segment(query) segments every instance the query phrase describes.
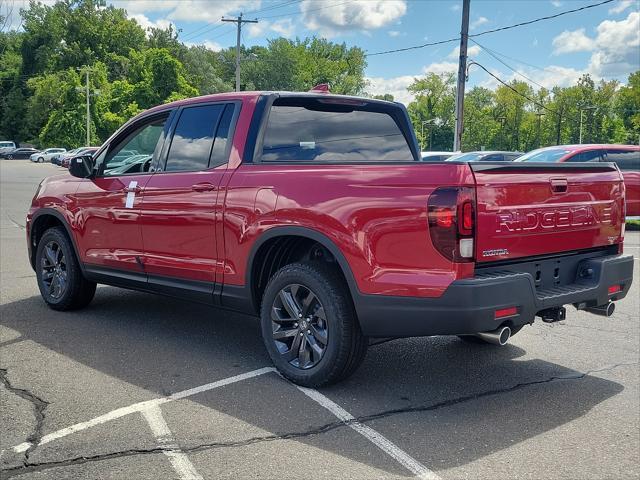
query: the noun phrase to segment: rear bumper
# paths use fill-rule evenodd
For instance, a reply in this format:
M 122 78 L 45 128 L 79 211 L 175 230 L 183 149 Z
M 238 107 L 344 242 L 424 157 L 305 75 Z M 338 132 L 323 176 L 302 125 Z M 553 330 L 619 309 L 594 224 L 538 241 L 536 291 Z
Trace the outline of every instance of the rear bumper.
M 548 290 L 536 290 L 533 276 L 527 272 L 495 272 L 453 282 L 440 298 L 397 297 L 374 295 L 356 295 L 354 301 L 363 334 L 374 337 L 394 337 L 468 334 L 493 330 L 503 324 L 515 326 L 531 323 L 540 310 L 571 304 L 586 306 L 596 306 L 625 297 L 632 283 L 633 271 L 633 257 L 629 255 L 615 255 L 582 260 L 579 265 L 579 271 L 591 270 L 591 277 L 579 279 L 574 283 Z M 518 314 L 500 319 L 495 318 L 495 311 L 516 306 Z M 608 289 L 614 285 L 621 285 L 621 291 L 610 295 Z

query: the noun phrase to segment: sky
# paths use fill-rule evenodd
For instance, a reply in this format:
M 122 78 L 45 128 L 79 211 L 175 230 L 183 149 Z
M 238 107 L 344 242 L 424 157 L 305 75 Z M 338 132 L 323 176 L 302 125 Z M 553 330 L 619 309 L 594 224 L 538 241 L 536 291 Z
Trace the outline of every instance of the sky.
M 258 24 L 244 24 L 242 41 L 246 45 L 266 45 L 268 39 L 283 36 L 289 38 L 317 36 L 363 48 L 368 54 L 446 40 L 460 35 L 462 0 L 106 0 L 114 5 L 123 8 L 144 27 L 174 25 L 179 31 L 179 39 L 189 45 L 204 45 L 214 50 L 236 45 L 236 24 L 220 22 L 223 16 L 236 16 L 242 12 L 247 19 L 259 19 Z M 640 69 L 640 0 L 615 0 L 606 4 L 530 25 L 475 37 L 469 44 L 469 57 L 506 82 L 515 78 L 530 83 L 534 88 L 572 85 L 586 72 L 596 79 L 615 79 L 624 83 L 631 72 Z M 366 78 L 370 82 L 366 92 L 373 94 L 392 93 L 396 100 L 407 102 L 412 99 L 405 89 L 413 80 L 430 72 L 441 73 L 457 71 L 459 40 L 402 52 L 367 56 Z M 470 35 L 598 3 L 604 0 L 471 0 Z M 471 66 L 468 86 L 479 85 L 494 88 L 499 82 L 476 66 Z M 15 5 L 26 0 L 14 0 Z

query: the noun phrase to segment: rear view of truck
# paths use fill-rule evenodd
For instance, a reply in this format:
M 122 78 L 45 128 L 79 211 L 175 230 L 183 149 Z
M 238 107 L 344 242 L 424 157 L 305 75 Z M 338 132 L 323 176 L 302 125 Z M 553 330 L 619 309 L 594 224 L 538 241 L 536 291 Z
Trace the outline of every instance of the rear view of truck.
M 503 165 L 470 164 L 476 183 L 475 278 L 508 278 L 512 280 L 512 293 L 500 292 L 500 307 L 495 312 L 496 319 L 510 319 L 513 325 L 519 325 L 518 317 L 530 321 L 535 315 L 549 322 L 565 319 L 565 305 L 571 304 L 577 308 L 608 317 L 614 312 L 614 301 L 625 296 L 631 286 L 633 261 L 630 255 L 622 255 L 625 223 L 624 184 L 619 170 L 612 164 L 516 164 Z

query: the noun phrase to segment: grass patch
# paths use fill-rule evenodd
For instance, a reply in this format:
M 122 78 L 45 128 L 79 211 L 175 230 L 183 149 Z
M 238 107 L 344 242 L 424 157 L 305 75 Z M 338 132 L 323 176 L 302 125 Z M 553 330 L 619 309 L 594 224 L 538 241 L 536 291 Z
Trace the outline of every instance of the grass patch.
M 627 219 L 626 222 L 626 228 L 629 230 L 640 230 L 640 220 L 635 219 L 629 220 L 631 219 Z

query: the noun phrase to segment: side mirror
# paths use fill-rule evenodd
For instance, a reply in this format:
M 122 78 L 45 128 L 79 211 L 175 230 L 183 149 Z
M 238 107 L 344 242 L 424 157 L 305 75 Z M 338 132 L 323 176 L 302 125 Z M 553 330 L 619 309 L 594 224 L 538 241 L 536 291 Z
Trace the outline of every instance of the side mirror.
M 88 155 L 80 155 L 82 156 L 77 156 L 70 159 L 69 167 L 69 171 L 72 176 L 80 178 L 89 178 L 93 173 L 94 161 L 92 156 Z

